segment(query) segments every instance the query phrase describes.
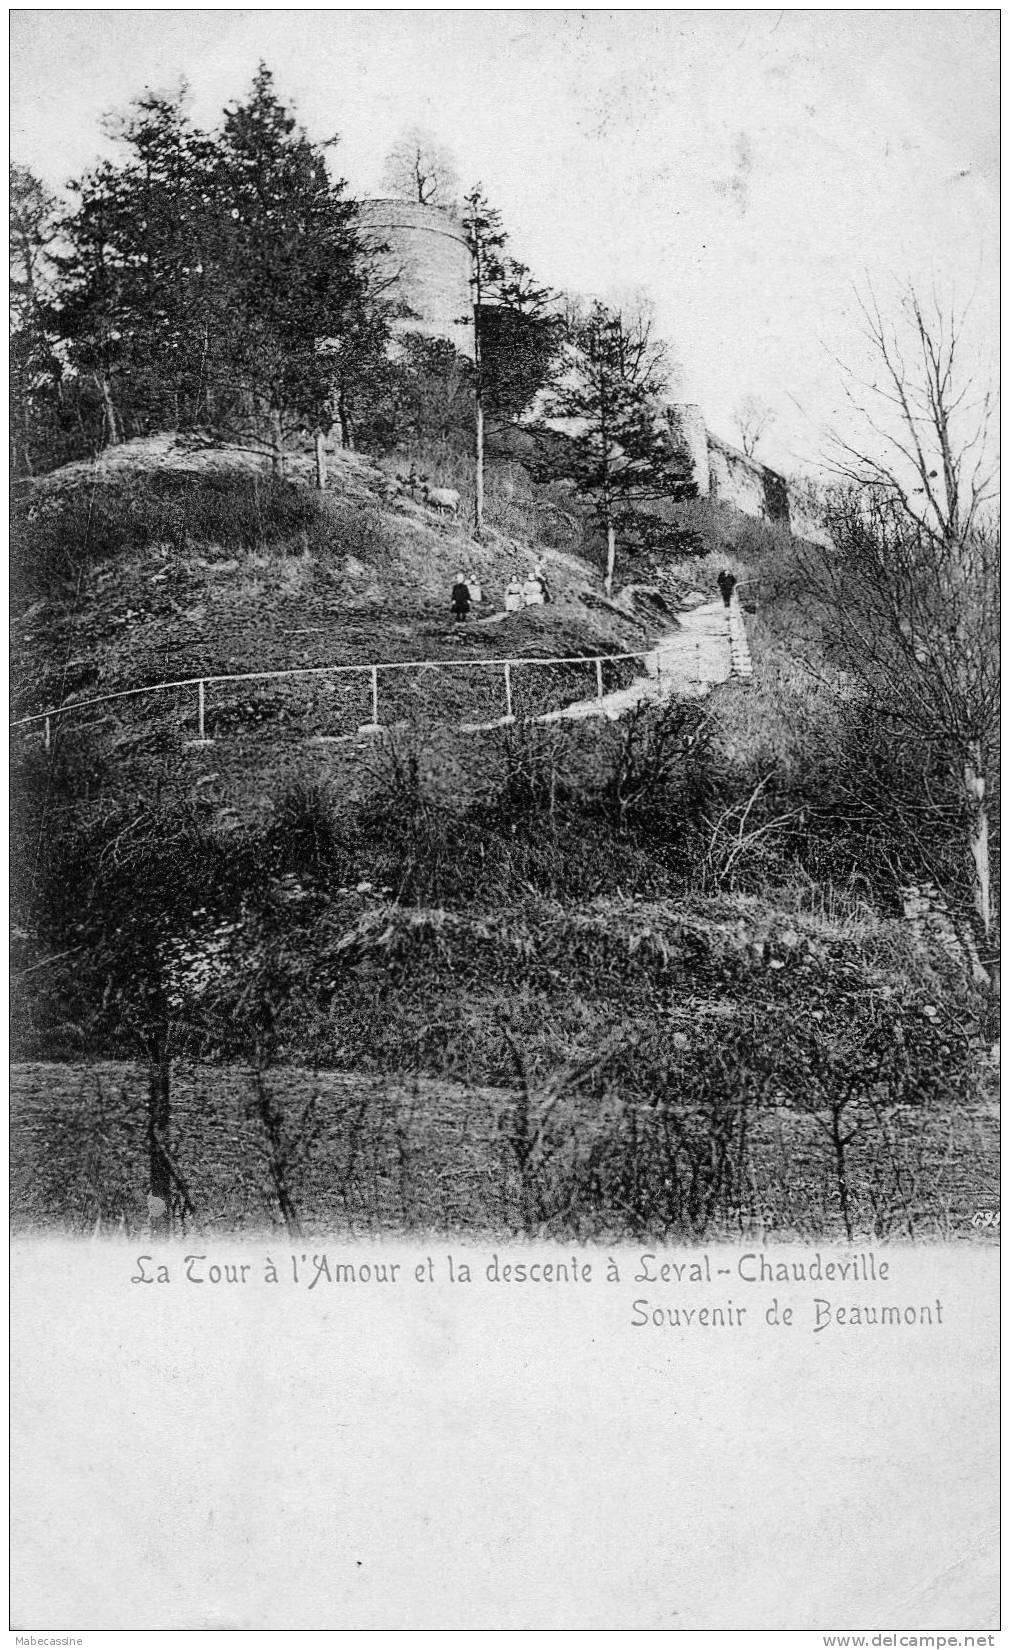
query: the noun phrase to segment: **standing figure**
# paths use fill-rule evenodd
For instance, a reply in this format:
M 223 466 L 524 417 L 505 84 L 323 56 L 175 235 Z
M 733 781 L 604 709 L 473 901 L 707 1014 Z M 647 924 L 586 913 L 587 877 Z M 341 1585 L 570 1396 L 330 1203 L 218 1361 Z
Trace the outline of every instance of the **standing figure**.
M 544 604 L 552 602 L 552 598 L 543 566 L 542 562 L 538 562 L 534 570 L 534 577 L 539 583 L 541 588 Z
M 464 572 L 460 570 L 457 574 L 456 582 L 453 587 L 451 597 L 451 604 L 456 622 L 465 621 L 468 615 L 470 604 L 470 592 L 465 580 Z
M 523 588 L 518 578 L 513 578 L 505 590 L 505 613 L 517 612 L 521 610 L 524 604 L 523 599 Z
M 734 575 L 726 569 L 723 569 L 718 576 L 717 583 L 721 593 L 724 605 L 729 608 L 733 591 L 736 585 L 737 581 Z

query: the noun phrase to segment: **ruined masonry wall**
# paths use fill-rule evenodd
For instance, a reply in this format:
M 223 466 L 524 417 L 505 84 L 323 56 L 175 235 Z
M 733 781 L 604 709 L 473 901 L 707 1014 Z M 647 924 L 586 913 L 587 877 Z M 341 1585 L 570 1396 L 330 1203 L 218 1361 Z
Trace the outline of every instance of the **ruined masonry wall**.
M 768 515 L 764 467 L 750 459 L 727 444 L 710 436 L 708 443 L 708 455 L 711 495 L 719 501 L 731 503 L 744 514 L 756 517 Z
M 827 543 L 825 532 L 792 494 L 784 477 L 708 431 L 701 410 L 697 405 L 681 403 L 667 407 L 667 418 L 690 453 L 693 478 L 697 485 L 699 496 L 730 505 L 751 518 L 782 523 L 796 536 L 814 543 Z

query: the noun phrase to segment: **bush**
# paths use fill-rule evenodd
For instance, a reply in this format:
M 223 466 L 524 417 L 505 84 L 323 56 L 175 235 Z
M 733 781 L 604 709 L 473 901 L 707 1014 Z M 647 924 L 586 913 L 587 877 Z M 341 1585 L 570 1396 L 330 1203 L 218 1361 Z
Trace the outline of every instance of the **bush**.
M 15 599 L 29 601 L 74 587 L 82 571 L 129 550 L 165 544 L 182 553 L 189 544 L 218 545 L 227 550 L 247 550 L 287 542 L 299 550 L 324 528 L 321 497 L 303 484 L 254 474 L 193 475 L 156 472 L 100 483 L 90 490 L 84 485 L 57 491 L 41 486 L 16 499 L 12 507 L 11 560 Z

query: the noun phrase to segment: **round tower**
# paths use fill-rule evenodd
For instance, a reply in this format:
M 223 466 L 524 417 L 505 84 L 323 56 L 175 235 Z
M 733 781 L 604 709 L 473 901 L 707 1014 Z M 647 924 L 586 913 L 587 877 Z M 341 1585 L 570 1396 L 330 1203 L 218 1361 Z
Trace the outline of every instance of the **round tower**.
M 407 201 L 382 199 L 359 202 L 359 226 L 362 242 L 372 248 L 386 247 L 377 257 L 379 277 L 395 281 L 387 296 L 402 301 L 410 312 L 393 323 L 395 331 L 418 331 L 431 337 L 447 339 L 463 354 L 473 360 L 474 346 L 470 276 L 470 255 L 463 228 L 450 210 Z

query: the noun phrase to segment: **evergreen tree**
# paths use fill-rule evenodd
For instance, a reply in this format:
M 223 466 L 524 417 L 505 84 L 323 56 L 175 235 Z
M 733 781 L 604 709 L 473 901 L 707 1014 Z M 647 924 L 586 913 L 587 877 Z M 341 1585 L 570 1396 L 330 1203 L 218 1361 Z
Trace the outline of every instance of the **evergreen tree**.
M 596 301 L 585 314 L 573 308 L 566 323 L 566 360 L 560 381 L 544 403 L 543 420 L 568 436 L 557 468 L 574 480 L 576 492 L 591 501 L 607 540 L 605 590 L 612 594 L 617 536 L 633 541 L 644 536 L 654 544 L 658 521 L 640 507 L 663 500 L 674 501 L 692 497 L 696 491 L 685 456 L 677 449 L 659 407 L 666 376 L 665 350 L 652 337 L 651 321 L 645 316 L 629 317 Z
M 334 364 L 343 343 L 366 318 L 369 294 L 364 252 L 356 230 L 357 205 L 344 197 L 345 181 L 329 179 L 323 146 L 314 145 L 277 98 L 269 69 L 261 64 L 248 101 L 226 112 L 216 173 L 222 230 L 221 260 L 230 303 L 229 350 L 236 385 L 254 429 L 268 428 L 276 469 L 282 469 L 285 438 L 293 428 L 328 428 L 333 418 Z
M 471 280 L 475 349 L 474 381 L 476 482 L 475 495 L 475 537 L 480 538 L 483 527 L 485 423 L 488 414 L 502 423 L 516 419 L 546 381 L 559 344 L 558 322 L 549 309 L 553 295 L 534 281 L 528 268 L 507 253 L 508 236 L 498 210 L 491 206 L 479 182 L 466 195 L 463 224 L 471 256 Z
M 556 293 L 534 281 L 528 266 L 507 255 L 503 260 L 500 276 L 491 296 L 494 300 L 483 305 L 478 316 L 486 414 L 489 424 L 499 428 L 516 422 L 551 378 L 562 338 L 562 321 L 556 307 Z
M 80 403 L 89 395 L 93 446 L 109 445 L 149 429 L 208 427 L 268 440 L 279 470 L 286 439 L 295 428 L 315 430 L 318 441 L 342 412 L 342 383 L 385 348 L 385 321 L 370 300 L 367 264 L 355 230 L 356 207 L 327 173 L 325 147 L 312 144 L 277 98 L 269 70 L 262 64 L 247 101 L 226 112 L 222 132 L 211 136 L 193 127 L 184 112 L 185 86 L 174 96 L 143 93 L 112 132 L 122 150 L 115 160 L 103 161 L 73 185 L 79 200 L 62 225 L 65 248 L 55 260 L 58 274 L 54 315 Z
M 125 152 L 117 162 L 105 161 L 71 185 L 80 201 L 61 226 L 67 249 L 56 258 L 59 274 L 56 318 L 79 387 L 90 380 L 101 402 L 102 445 L 154 428 L 185 428 L 206 417 L 211 406 L 209 353 L 214 309 L 225 312 L 226 296 L 215 283 L 212 141 L 190 124 L 184 112 L 185 84 L 174 96 L 146 92 L 135 100 L 126 116 L 108 128 Z
M 507 239 L 499 212 L 489 204 L 479 181 L 466 195 L 463 223 L 471 256 L 471 285 L 473 308 L 475 361 L 474 384 L 475 418 L 475 506 L 474 537 L 480 539 L 483 532 L 484 478 L 484 367 L 482 343 L 482 309 L 493 295 L 504 274 L 503 250 Z

